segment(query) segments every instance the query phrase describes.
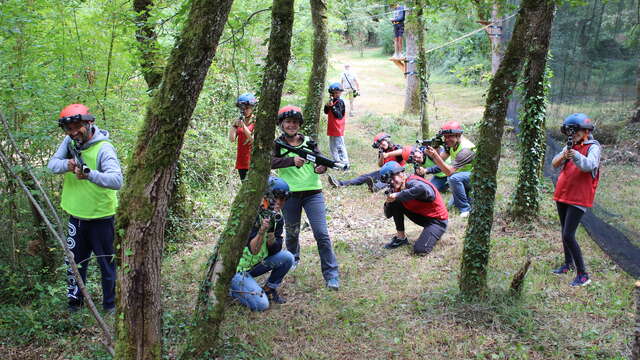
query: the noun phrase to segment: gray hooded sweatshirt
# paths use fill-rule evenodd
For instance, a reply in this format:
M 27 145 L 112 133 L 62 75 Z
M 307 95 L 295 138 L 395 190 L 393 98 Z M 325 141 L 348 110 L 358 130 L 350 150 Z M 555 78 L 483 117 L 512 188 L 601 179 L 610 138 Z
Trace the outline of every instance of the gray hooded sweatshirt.
M 575 165 L 583 172 L 591 172 L 593 177 L 595 178 L 599 170 L 599 166 L 601 154 L 601 146 L 598 141 L 594 139 L 590 134 L 589 139 L 584 142 L 585 145 L 592 144 L 589 148 L 586 156 L 583 155 L 576 151 L 572 159 Z M 565 146 L 559 154 L 555 155 L 554 162 L 557 158 L 561 157 L 567 147 Z M 571 205 L 583 211 L 586 211 L 586 207 L 575 205 Z M 564 164 L 569 160 L 565 160 L 560 167 L 564 167 Z
M 97 160 L 97 169 L 92 169 L 88 175 L 88 180 L 101 187 L 117 190 L 121 188 L 123 181 L 123 177 L 120 165 L 114 147 L 109 141 L 109 135 L 108 131 L 100 129 L 94 125 L 94 134 L 90 141 L 89 141 L 78 149 L 83 150 L 95 143 L 101 141 L 107 141 L 101 148 L 98 153 Z M 68 171 L 68 162 L 71 158 L 71 154 L 68 150 L 68 143 L 73 140 L 68 136 L 65 137 L 55 153 L 48 163 L 48 167 L 54 174 L 62 174 Z

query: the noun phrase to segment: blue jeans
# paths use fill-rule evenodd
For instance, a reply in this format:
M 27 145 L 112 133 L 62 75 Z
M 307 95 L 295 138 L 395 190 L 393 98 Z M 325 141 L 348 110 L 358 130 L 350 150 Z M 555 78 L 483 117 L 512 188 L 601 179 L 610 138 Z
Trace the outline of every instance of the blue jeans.
M 297 261 L 300 257 L 300 250 L 299 239 L 301 215 L 303 207 L 308 218 L 316 241 L 321 262 L 321 269 L 325 280 L 328 280 L 339 277 L 338 265 L 329 236 L 326 219 L 326 211 L 323 193 L 319 193 L 303 196 L 294 192 L 285 203 L 283 210 L 286 234 L 286 247 L 294 256 Z
M 470 184 L 470 180 L 471 172 L 457 172 L 448 177 L 448 181 L 452 194 L 453 202 L 456 208 L 458 208 L 460 212 L 466 212 L 471 210 Z
M 380 181 L 381 175 L 380 177 L 380 172 L 381 171 L 377 170 L 372 172 L 360 175 L 360 176 L 347 180 L 341 181 L 342 186 L 356 185 L 360 185 L 365 183 L 368 177 L 374 179 L 374 190 L 378 191 L 387 187 L 388 185 Z
M 240 303 L 254 311 L 265 311 L 269 306 L 269 301 L 261 286 L 256 281 L 254 278 L 270 271 L 272 271 L 266 283 L 269 288 L 276 289 L 281 284 L 284 277 L 288 272 L 293 264 L 294 258 L 292 254 L 287 250 L 283 250 L 276 254 L 268 257 L 260 263 L 254 266 L 250 271 L 236 273 L 232 279 L 230 293 L 233 298 L 238 300 Z
M 430 181 L 436 188 L 441 194 L 449 189 L 448 177 L 439 177 L 433 176 L 430 180 Z

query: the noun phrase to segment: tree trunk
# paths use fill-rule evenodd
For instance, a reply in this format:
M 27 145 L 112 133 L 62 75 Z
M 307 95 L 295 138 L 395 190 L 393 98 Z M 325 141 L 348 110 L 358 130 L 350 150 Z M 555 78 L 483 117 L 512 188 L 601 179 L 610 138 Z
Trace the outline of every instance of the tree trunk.
M 313 57 L 312 67 L 308 83 L 308 89 L 304 111 L 305 122 L 303 132 L 317 140 L 319 131 L 320 118 L 322 113 L 323 97 L 325 93 L 325 83 L 328 63 L 327 50 L 328 36 L 327 13 L 327 5 L 326 0 L 310 0 L 312 21 L 314 28 Z
M 290 48 L 294 15 L 293 8 L 294 0 L 274 0 L 272 8 L 272 25 L 266 66 L 261 89 L 261 100 L 258 106 L 254 142 L 250 170 L 233 202 L 230 215 L 225 228 L 208 262 L 208 268 L 199 292 L 189 344 L 183 353 L 183 358 L 197 359 L 202 358 L 213 358 L 217 348 L 217 340 L 220 326 L 224 318 L 224 312 L 227 305 L 229 286 L 256 216 L 259 203 L 264 192 L 270 168 L 275 127 L 274 120 L 277 115 L 290 56 Z
M 169 199 L 172 189 L 175 167 L 192 114 L 214 55 L 233 0 L 213 2 L 202 0 L 193 0 L 188 17 L 170 56 L 160 87 L 148 106 L 145 120 L 132 156 L 125 186 L 122 191 L 117 223 L 119 243 L 118 294 L 116 323 L 117 331 L 116 359 L 161 359 L 162 296 L 160 274 L 165 225 Z
M 636 74 L 637 78 L 636 79 L 636 94 L 635 109 L 631 118 L 631 122 L 636 122 L 636 123 L 640 122 L 640 63 L 639 63 Z
M 152 0 L 133 0 L 133 8 L 137 14 L 135 19 L 136 29 L 135 37 L 138 43 L 138 49 L 140 52 L 140 63 L 141 69 L 150 93 L 159 86 L 162 79 L 162 69 L 161 65 L 162 61 L 159 50 L 159 46 L 154 26 L 149 23 L 150 12 L 154 5 Z
M 490 249 L 490 238 L 493 220 L 493 215 L 496 187 L 496 175 L 499 163 L 502 138 L 508 102 L 521 70 L 523 60 L 527 53 L 529 24 L 540 11 L 541 2 L 534 0 L 524 0 L 519 11 L 513 34 L 504 58 L 496 74 L 492 79 L 488 93 L 483 119 L 479 125 L 479 141 L 476 150 L 476 158 L 471 179 L 474 201 L 465 236 L 459 285 L 462 295 L 466 297 L 475 298 L 485 293 L 486 287 L 486 275 Z
M 412 14 L 408 13 L 410 17 L 406 24 L 405 38 L 406 42 L 406 83 L 405 94 L 404 113 L 415 114 L 419 113 L 420 109 L 419 82 L 416 57 L 417 49 L 416 33 L 418 32 L 418 25 L 416 20 Z
M 512 212 L 515 218 L 524 219 L 532 219 L 538 217 L 540 188 L 546 145 L 546 136 L 545 125 L 548 88 L 548 81 L 546 77 L 547 58 L 551 32 L 555 11 L 555 6 L 553 2 L 547 2 L 543 12 L 532 21 L 531 28 L 530 47 L 524 74 L 525 85 L 524 96 L 524 111 L 521 117 L 520 126 L 520 156 L 519 175 L 512 206 Z
M 495 75 L 499 67 L 504 56 L 503 35 L 503 21 L 499 20 L 499 7 L 497 3 L 494 3 L 492 8 L 491 17 L 491 22 L 494 23 L 491 27 L 487 28 L 487 32 L 491 45 L 491 55 L 492 71 L 492 75 Z
M 427 139 L 429 136 L 428 100 L 429 84 L 429 74 L 426 51 L 425 50 L 425 28 L 423 14 L 423 5 L 421 0 L 416 0 L 414 4 L 416 11 L 418 60 L 417 64 L 419 83 L 419 95 L 420 113 L 421 135 L 422 139 Z

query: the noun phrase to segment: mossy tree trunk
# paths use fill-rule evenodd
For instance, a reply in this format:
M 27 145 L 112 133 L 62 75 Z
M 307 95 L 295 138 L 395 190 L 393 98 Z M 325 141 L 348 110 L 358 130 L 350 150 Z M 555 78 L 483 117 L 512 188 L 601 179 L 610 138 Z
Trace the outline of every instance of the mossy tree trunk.
M 462 295 L 471 298 L 475 298 L 485 293 L 487 269 L 490 250 L 490 238 L 493 221 L 493 216 L 496 186 L 496 175 L 499 163 L 501 148 L 501 144 L 508 102 L 522 68 L 523 60 L 527 53 L 529 25 L 534 17 L 538 15 L 542 2 L 534 0 L 524 0 L 521 5 L 512 37 L 503 60 L 496 74 L 492 79 L 488 93 L 483 118 L 479 125 L 479 140 L 476 150 L 477 154 L 471 179 L 474 202 L 465 235 L 461 266 L 461 273 L 459 284 Z
M 404 112 L 410 114 L 418 114 L 420 110 L 419 79 L 417 69 L 417 43 L 418 23 L 415 15 L 407 11 L 408 19 L 406 23 L 404 36 L 405 38 L 406 52 L 405 56 L 406 60 L 406 82 L 405 93 Z
M 504 55 L 503 32 L 502 30 L 503 26 L 503 21 L 500 20 L 499 15 L 499 5 L 496 1 L 492 5 L 491 18 L 491 22 L 495 24 L 491 25 L 487 30 L 487 32 L 491 45 L 491 54 L 492 74 L 495 75 L 503 59 Z
M 429 138 L 428 96 L 429 88 L 429 72 L 425 47 L 425 30 L 423 6 L 428 5 L 428 1 L 425 5 L 422 0 L 415 0 L 413 6 L 416 10 L 416 21 L 417 25 L 416 29 L 417 39 L 417 68 L 419 84 L 419 100 L 421 132 L 422 139 Z
M 148 106 L 146 116 L 130 161 L 125 185 L 121 193 L 121 200 L 117 217 L 118 252 L 120 263 L 118 274 L 116 329 L 117 333 L 116 359 L 161 359 L 162 297 L 160 271 L 166 218 L 176 165 L 190 120 L 231 8 L 232 0 L 213 2 L 202 0 L 193 0 L 186 22 L 169 58 L 160 87 Z
M 293 20 L 293 8 L 294 0 L 273 0 L 271 32 L 266 66 L 261 89 L 261 100 L 257 109 L 257 116 L 250 170 L 232 204 L 231 211 L 224 230 L 220 237 L 208 262 L 208 267 L 198 295 L 196 307 L 188 345 L 184 350 L 182 358 L 198 359 L 203 358 L 214 358 L 220 326 L 224 318 L 224 312 L 227 305 L 229 286 L 256 216 L 258 207 L 264 191 L 270 169 L 276 119 L 289 59 Z
M 550 38 L 555 11 L 555 3 L 551 1 L 545 1 L 544 11 L 532 21 L 531 30 L 530 47 L 524 74 L 524 89 L 523 112 L 520 117 L 520 155 L 519 174 L 512 206 L 512 213 L 515 218 L 524 219 L 536 218 L 539 210 L 539 195 L 546 145 L 546 135 L 545 126 L 548 86 L 548 82 L 546 69 Z
M 135 35 L 138 45 L 138 49 L 140 53 L 140 64 L 142 72 L 150 93 L 159 86 L 162 80 L 162 60 L 157 39 L 157 35 L 154 25 L 149 21 L 150 13 L 154 5 L 153 0 L 133 0 L 133 8 L 137 15 L 135 19 L 136 29 Z
M 305 122 L 303 131 L 314 139 L 318 139 L 320 119 L 322 115 L 322 107 L 325 93 L 325 85 L 328 62 L 327 50 L 328 36 L 327 4 L 326 0 L 310 0 L 312 21 L 314 29 L 313 56 L 313 60 L 312 67 L 308 83 L 308 90 L 304 110 L 304 114 Z
M 636 123 L 640 122 L 640 63 L 639 63 L 636 74 L 636 93 L 635 110 L 634 110 L 631 118 L 631 122 L 636 122 Z

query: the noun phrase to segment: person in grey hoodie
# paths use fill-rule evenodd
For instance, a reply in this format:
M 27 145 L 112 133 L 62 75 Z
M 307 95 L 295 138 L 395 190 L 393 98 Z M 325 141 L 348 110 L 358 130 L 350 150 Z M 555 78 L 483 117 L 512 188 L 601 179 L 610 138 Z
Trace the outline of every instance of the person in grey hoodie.
M 108 132 L 97 127 L 94 123 L 95 119 L 87 107 L 81 104 L 72 104 L 62 109 L 58 123 L 66 135 L 53 157 L 49 160 L 48 167 L 54 174 L 63 174 L 64 178 L 61 200 L 61 206 L 69 215 L 67 244 L 73 254 L 83 280 L 86 282 L 88 264 L 93 251 L 101 271 L 103 295 L 103 309 L 108 313 L 113 313 L 115 306 L 115 289 L 116 271 L 114 257 L 114 218 L 118 202 L 116 192 L 121 188 L 123 181 L 122 171 L 114 148 L 110 141 Z M 67 272 L 69 307 L 69 311 L 74 312 L 79 310 L 83 304 L 83 296 L 72 272 L 69 268 Z

